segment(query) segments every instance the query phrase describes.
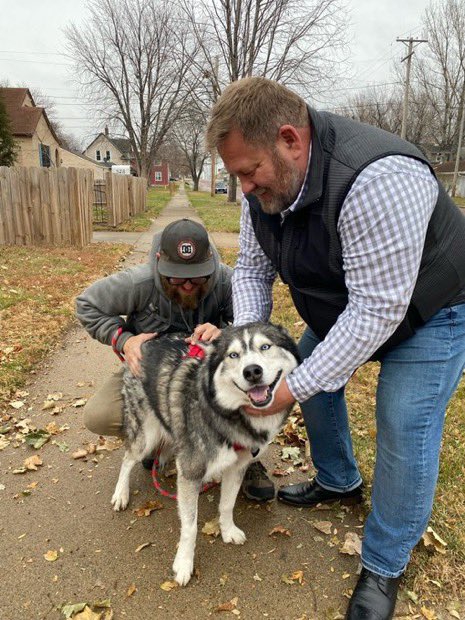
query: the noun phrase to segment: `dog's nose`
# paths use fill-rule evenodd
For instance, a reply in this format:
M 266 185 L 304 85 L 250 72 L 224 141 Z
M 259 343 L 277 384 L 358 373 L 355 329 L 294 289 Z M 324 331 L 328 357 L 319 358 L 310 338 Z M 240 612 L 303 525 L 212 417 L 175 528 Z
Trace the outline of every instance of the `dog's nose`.
M 263 371 L 262 367 L 256 364 L 250 364 L 244 368 L 243 373 L 244 378 L 251 383 L 255 383 L 260 381 L 263 375 Z

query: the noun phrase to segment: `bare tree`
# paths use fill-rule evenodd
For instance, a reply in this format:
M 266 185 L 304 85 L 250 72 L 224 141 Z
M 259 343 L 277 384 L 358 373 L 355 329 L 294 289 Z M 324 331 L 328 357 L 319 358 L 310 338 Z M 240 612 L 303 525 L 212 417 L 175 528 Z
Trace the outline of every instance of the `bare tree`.
M 396 134 L 400 135 L 402 122 L 403 98 L 400 83 L 392 88 L 373 87 L 363 93 L 359 93 L 350 98 L 347 104 L 338 110 L 341 114 Z M 409 121 L 407 127 L 407 139 L 420 147 L 428 139 L 431 123 L 431 111 L 428 100 L 420 94 L 414 92 L 410 106 Z
M 198 192 L 199 182 L 208 153 L 206 152 L 204 144 L 204 129 L 208 113 L 207 107 L 201 107 L 193 101 L 186 109 L 183 116 L 177 124 L 173 132 L 174 137 L 176 142 L 183 154 L 188 167 L 189 173 L 192 177 L 194 186 L 193 190 Z
M 130 140 L 138 174 L 148 177 L 150 167 L 166 136 L 181 112 L 185 101 L 201 76 L 192 71 L 192 60 L 196 55 L 196 43 L 190 35 L 187 24 L 176 15 L 176 7 L 164 0 L 87 0 L 89 15 L 87 22 L 80 27 L 73 25 L 67 28 L 69 48 L 75 63 L 85 94 L 95 102 L 96 115 L 120 129 Z
M 211 81 L 214 98 L 218 96 L 226 84 L 244 77 L 255 75 L 271 78 L 307 93 L 311 88 L 313 97 L 321 93 L 340 76 L 336 70 L 338 55 L 345 46 L 345 13 L 340 0 L 201 0 L 192 4 L 187 0 L 182 0 L 184 10 L 199 43 L 201 52 L 197 64 Z
M 56 102 L 50 97 L 44 94 L 42 90 L 38 88 L 30 88 L 30 91 L 36 105 L 44 108 L 48 119 L 59 141 L 61 146 L 65 149 L 76 152 L 81 152 L 80 144 L 76 137 L 72 133 L 66 132 L 61 121 L 59 119 Z
M 340 0 L 195 0 L 181 0 L 186 17 L 199 44 L 200 53 L 194 62 L 205 78 L 205 94 L 212 104 L 229 82 L 253 75 L 267 77 L 281 82 L 314 99 L 341 77 L 337 69 L 345 43 L 345 13 Z M 230 181 L 229 200 L 235 200 L 235 176 Z
M 413 92 L 416 99 L 426 102 L 431 111 L 430 116 L 430 141 L 447 150 L 453 149 L 458 139 L 458 129 L 465 89 L 464 75 L 465 61 L 465 0 L 441 0 L 430 5 L 425 12 L 423 21 L 428 40 L 428 46 L 422 46 L 412 70 L 414 81 Z

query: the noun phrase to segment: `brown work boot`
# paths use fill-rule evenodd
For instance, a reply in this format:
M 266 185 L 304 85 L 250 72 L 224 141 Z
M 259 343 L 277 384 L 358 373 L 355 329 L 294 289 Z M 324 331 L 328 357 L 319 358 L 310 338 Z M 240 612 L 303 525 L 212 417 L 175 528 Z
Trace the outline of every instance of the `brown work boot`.
M 273 483 L 268 476 L 265 468 L 261 462 L 257 461 L 250 464 L 246 471 L 242 485 L 242 491 L 246 498 L 259 502 L 268 501 L 274 499 L 275 493 L 275 488 Z

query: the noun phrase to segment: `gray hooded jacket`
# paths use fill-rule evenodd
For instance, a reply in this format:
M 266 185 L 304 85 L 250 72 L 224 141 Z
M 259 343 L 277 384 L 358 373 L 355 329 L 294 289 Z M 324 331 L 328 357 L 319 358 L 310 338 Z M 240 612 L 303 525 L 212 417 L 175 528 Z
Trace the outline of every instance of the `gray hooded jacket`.
M 149 262 L 106 277 L 94 283 L 76 298 L 76 313 L 79 320 L 92 337 L 105 344 L 111 345 L 113 337 L 119 328 L 123 330 L 116 343 L 116 349 L 121 352 L 125 343 L 131 336 L 144 333 L 192 332 L 196 325 L 208 322 L 222 328 L 233 321 L 231 283 L 232 269 L 220 262 L 217 250 L 211 242 L 216 269 L 208 281 L 208 290 L 195 311 L 183 310 L 180 306 L 168 299 L 164 293 L 156 265 L 161 233 L 154 235 Z

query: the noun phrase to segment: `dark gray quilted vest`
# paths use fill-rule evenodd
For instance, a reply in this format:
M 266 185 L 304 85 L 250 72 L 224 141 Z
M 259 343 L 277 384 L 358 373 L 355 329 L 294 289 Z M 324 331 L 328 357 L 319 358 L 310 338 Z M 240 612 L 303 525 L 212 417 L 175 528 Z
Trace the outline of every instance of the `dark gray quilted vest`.
M 247 195 L 255 233 L 262 248 L 278 271 L 283 281 L 287 283 L 299 314 L 320 338 L 324 338 L 348 303 L 348 295 L 342 265 L 342 252 L 337 230 L 337 223 L 342 204 L 354 181 L 365 167 L 378 159 L 391 155 L 405 155 L 429 164 L 423 154 L 413 145 L 394 135 L 374 127 L 328 113 L 318 112 L 309 108 L 312 130 L 312 149 L 310 167 L 305 188 L 295 210 L 282 219 L 280 214 L 270 216 L 261 211 L 258 200 L 252 195 Z M 465 219 L 439 182 L 439 197 L 428 227 L 419 274 L 407 315 L 394 333 L 372 358 L 377 360 L 387 351 L 413 334 L 415 329 L 443 307 L 465 302 Z

